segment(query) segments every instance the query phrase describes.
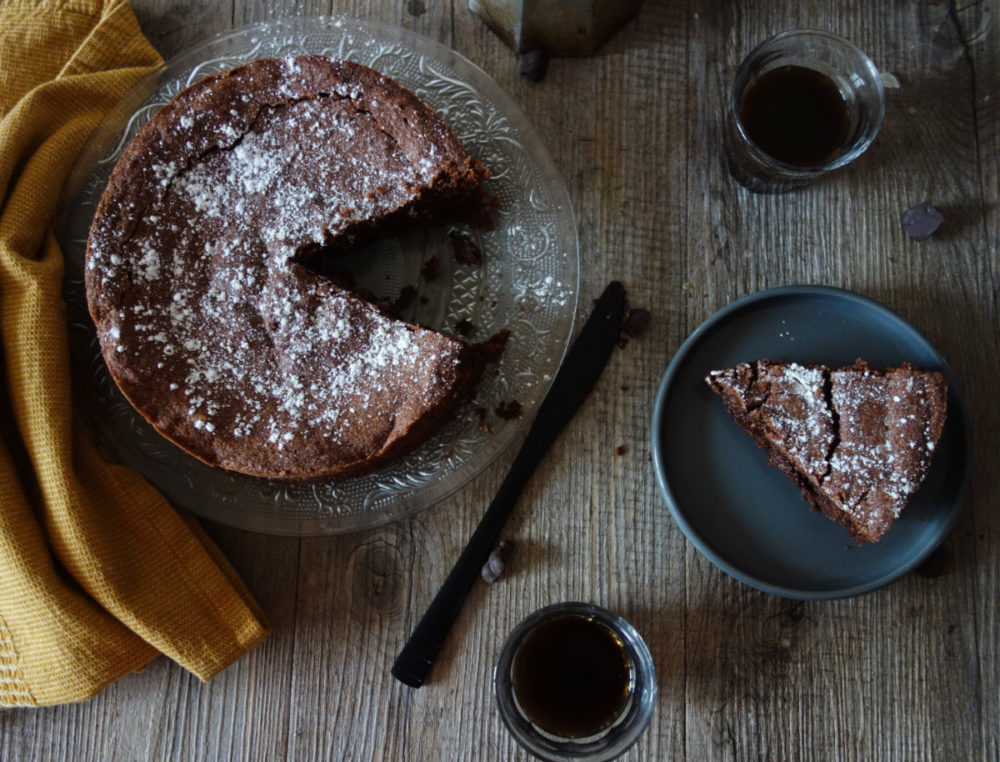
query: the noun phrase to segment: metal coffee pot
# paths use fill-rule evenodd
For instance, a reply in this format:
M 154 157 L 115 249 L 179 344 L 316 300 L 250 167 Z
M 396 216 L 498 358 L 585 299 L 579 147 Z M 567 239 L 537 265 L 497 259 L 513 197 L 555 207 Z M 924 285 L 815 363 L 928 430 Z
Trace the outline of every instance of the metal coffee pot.
M 619 28 L 635 15 L 642 0 L 469 0 L 469 8 L 476 13 L 511 47 L 520 54 L 541 50 L 557 56 L 580 56 L 592 54 L 616 33 Z

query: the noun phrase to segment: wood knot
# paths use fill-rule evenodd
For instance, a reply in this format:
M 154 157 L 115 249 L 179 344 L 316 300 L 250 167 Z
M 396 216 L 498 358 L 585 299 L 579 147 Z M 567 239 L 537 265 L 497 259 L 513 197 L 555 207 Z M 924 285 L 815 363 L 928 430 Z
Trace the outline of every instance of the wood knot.
M 402 614 L 403 572 L 402 556 L 396 546 L 385 537 L 380 536 L 367 541 L 352 552 L 348 558 L 346 574 L 347 587 L 350 592 L 350 608 L 353 616 L 362 621 L 371 621 L 385 617 L 396 618 Z
M 805 659 L 815 645 L 816 620 L 807 615 L 807 610 L 802 602 L 784 603 L 780 607 L 779 611 L 761 620 L 755 639 L 756 645 L 753 655 L 759 668 L 769 668 L 783 673 L 791 664 Z

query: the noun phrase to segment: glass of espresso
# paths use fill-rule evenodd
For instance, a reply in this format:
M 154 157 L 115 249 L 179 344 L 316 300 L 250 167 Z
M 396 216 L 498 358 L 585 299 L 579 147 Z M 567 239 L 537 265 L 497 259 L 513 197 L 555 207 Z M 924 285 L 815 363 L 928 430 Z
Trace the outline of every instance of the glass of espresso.
M 621 617 L 593 604 L 570 602 L 547 606 L 522 621 L 505 640 L 494 669 L 493 682 L 495 699 L 502 721 L 520 745 L 542 760 L 583 760 L 601 762 L 618 758 L 638 740 L 650 721 L 657 693 L 653 663 L 647 647 L 635 629 Z
M 728 105 L 726 147 L 730 172 L 738 182 L 754 192 L 783 192 L 807 183 L 854 160 L 866 150 L 878 133 L 884 114 L 885 96 L 880 74 L 869 57 L 850 42 L 834 34 L 813 30 L 793 30 L 773 36 L 749 53 L 737 71 Z

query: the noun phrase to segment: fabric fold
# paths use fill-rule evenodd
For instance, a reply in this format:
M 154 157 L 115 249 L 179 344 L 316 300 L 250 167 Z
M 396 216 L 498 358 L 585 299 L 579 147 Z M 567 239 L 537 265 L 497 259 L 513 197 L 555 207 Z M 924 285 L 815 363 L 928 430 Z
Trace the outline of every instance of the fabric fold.
M 7 2 L 0 4 L 0 332 L 4 377 L 0 422 L 4 428 L 0 466 L 0 705 L 38 705 L 83 700 L 162 652 L 203 679 L 209 679 L 259 643 L 268 633 L 263 613 L 237 575 L 197 524 L 179 513 L 134 470 L 107 461 L 72 406 L 68 330 L 61 292 L 63 260 L 52 226 L 61 189 L 78 155 L 98 123 L 132 86 L 163 62 L 145 39 L 128 4 L 119 0 L 64 2 Z

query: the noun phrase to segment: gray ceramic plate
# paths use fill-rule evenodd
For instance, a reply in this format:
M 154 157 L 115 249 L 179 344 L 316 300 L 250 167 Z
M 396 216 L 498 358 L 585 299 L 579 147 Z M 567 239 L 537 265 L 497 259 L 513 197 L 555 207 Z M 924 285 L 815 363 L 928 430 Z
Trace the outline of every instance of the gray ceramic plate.
M 659 390 L 652 423 L 652 450 L 658 484 L 676 521 L 696 548 L 727 573 L 760 590 L 792 598 L 814 599 L 845 597 L 871 591 L 892 581 L 915 567 L 942 542 L 959 512 L 966 478 L 966 416 L 954 377 L 941 355 L 910 325 L 880 304 L 850 292 L 824 287 L 787 287 L 755 293 L 722 309 L 700 326 L 683 344 L 668 367 Z M 702 380 L 710 370 L 757 359 L 820 363 L 833 367 L 852 364 L 859 356 L 874 366 L 892 366 L 904 362 L 945 372 L 950 385 L 948 418 L 929 475 L 897 522 L 878 543 L 856 547 L 843 528 L 810 509 L 795 486 L 777 469 L 768 465 L 766 454 L 731 420 L 719 399 Z

